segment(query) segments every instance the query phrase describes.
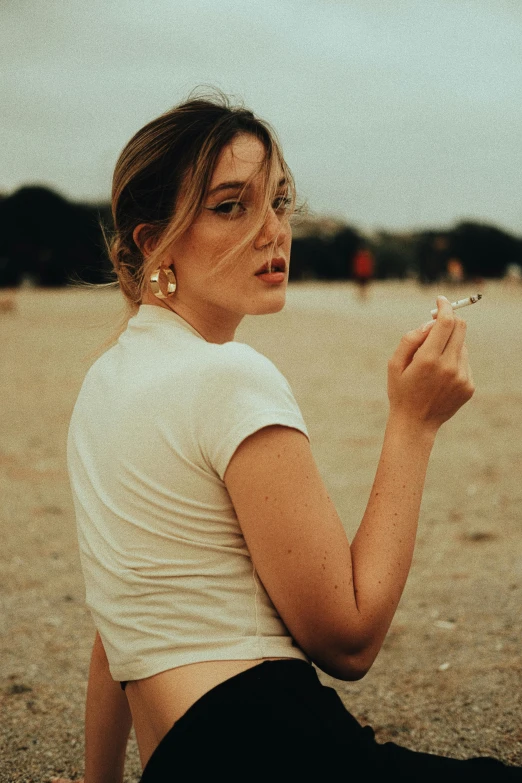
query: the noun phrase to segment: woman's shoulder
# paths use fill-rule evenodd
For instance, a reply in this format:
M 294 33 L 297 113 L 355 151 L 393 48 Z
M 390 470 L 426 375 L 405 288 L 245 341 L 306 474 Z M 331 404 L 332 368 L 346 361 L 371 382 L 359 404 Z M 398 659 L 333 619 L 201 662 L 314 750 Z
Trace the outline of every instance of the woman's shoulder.
M 209 351 L 208 359 L 203 370 L 204 375 L 209 374 L 214 378 L 227 383 L 241 381 L 245 382 L 282 383 L 286 384 L 286 380 L 281 372 L 270 359 L 252 347 L 244 343 L 232 341 L 219 345 L 214 345 L 213 350 Z
M 230 342 L 209 349 L 210 360 L 199 375 L 199 382 L 193 390 L 191 406 L 194 416 L 194 430 L 205 459 L 223 481 L 230 460 L 241 442 L 256 431 L 272 425 L 280 425 L 295 428 L 307 435 L 306 425 L 288 382 L 270 359 L 244 343 Z

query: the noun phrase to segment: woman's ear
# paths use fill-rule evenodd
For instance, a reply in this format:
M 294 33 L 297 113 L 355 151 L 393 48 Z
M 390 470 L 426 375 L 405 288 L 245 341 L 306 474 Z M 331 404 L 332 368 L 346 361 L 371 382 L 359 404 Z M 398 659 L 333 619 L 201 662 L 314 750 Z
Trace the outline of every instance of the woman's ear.
M 158 239 L 154 232 L 154 228 L 151 224 L 141 223 L 133 231 L 133 239 L 136 245 L 145 257 L 153 251 L 157 243 Z

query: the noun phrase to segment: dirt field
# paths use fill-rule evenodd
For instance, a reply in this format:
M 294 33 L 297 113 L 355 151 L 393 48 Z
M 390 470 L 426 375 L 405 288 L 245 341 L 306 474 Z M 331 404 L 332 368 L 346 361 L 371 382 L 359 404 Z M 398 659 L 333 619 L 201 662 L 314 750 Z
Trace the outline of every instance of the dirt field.
M 469 324 L 468 341 L 477 390 L 471 402 L 441 430 L 431 460 L 423 503 L 417 548 L 410 577 L 385 645 L 369 674 L 361 682 L 345 683 L 320 674 L 325 684 L 335 686 L 353 715 L 375 727 L 379 740 L 392 740 L 416 749 L 453 756 L 494 755 L 509 763 L 522 764 L 521 591 L 522 587 L 522 288 L 487 282 L 482 303 L 462 311 Z M 83 771 L 83 706 L 93 626 L 83 602 L 84 594 L 65 459 L 66 434 L 71 411 L 93 351 L 113 330 L 122 305 L 118 292 L 40 291 L 25 289 L 18 293 L 15 310 L 0 309 L 1 413 L 0 472 L 1 512 L 0 591 L 2 601 L 0 655 L 0 782 L 47 781 L 54 775 L 79 776 Z M 387 411 L 385 384 L 387 359 L 403 333 L 427 320 L 437 292 L 411 283 L 374 284 L 367 302 L 360 301 L 351 284 L 305 284 L 291 286 L 285 311 L 273 316 L 246 319 L 235 336 L 271 358 L 288 378 L 308 425 L 318 466 L 351 538 L 364 511 L 376 467 Z M 140 775 L 136 744 L 131 740 L 125 781 L 135 781 Z M 441 291 L 456 298 L 475 292 L 468 288 Z

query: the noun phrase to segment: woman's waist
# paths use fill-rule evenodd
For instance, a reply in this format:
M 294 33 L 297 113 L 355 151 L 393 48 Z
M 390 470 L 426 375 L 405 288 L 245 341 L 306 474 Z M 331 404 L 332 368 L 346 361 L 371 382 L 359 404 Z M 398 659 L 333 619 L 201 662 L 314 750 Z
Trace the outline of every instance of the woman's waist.
M 181 717 L 200 699 L 218 685 L 266 661 L 287 660 L 301 660 L 293 656 L 276 656 L 244 660 L 223 660 L 201 661 L 176 667 L 142 679 L 127 682 L 125 690 L 129 701 L 139 745 L 146 744 L 150 752 Z

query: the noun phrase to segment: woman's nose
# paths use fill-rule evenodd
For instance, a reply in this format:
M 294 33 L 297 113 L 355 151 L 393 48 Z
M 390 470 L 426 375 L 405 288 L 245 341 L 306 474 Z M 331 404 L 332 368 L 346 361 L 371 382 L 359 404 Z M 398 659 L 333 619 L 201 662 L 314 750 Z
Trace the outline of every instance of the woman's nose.
M 276 242 L 279 246 L 285 240 L 285 233 L 290 229 L 277 214 L 274 209 L 270 207 L 263 225 L 258 235 L 254 244 L 257 249 L 261 248 L 268 244 Z

